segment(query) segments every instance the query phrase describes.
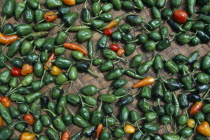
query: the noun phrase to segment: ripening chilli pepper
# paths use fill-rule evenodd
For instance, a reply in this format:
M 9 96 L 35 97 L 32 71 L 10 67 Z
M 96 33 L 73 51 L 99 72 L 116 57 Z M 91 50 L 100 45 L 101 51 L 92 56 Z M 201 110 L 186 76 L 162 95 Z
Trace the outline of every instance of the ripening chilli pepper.
M 50 22 L 56 20 L 58 17 L 57 13 L 53 12 L 48 12 L 44 14 L 44 19 L 48 22 Z
M 51 61 L 55 59 L 55 54 L 53 53 L 51 53 L 50 57 L 48 59 L 45 64 L 44 68 L 47 70 L 49 70 L 49 68 L 51 68 L 53 64 L 52 63 Z
M 121 55 L 125 54 L 125 49 L 121 48 L 117 51 L 117 55 L 119 56 L 123 56 Z
M 129 124 L 127 124 L 126 126 L 125 124 L 124 130 L 127 134 L 131 134 L 135 133 L 136 130 L 135 127 Z
M 103 129 L 103 124 L 98 124 L 96 131 L 96 140 L 99 139 L 101 133 Z
M 16 35 L 5 35 L 1 33 L 0 34 L 0 44 L 9 45 L 13 43 L 14 41 L 18 40 L 18 36 Z
M 197 126 L 196 130 L 201 134 L 205 136 L 210 137 L 210 127 L 208 122 L 207 121 L 203 121 L 200 125 Z
M 0 129 L 3 125 L 3 119 L 0 115 Z
M 30 114 L 25 114 L 24 116 L 24 120 L 28 122 L 29 125 L 33 125 L 35 121 L 33 116 Z
M 69 140 L 71 135 L 70 136 L 70 132 L 66 131 L 64 132 L 63 132 L 61 136 L 61 140 Z
M 23 132 L 20 136 L 20 140 L 35 140 L 35 136 L 36 137 L 34 133 L 27 132 Z
M 196 103 L 192 105 L 189 112 L 190 112 L 190 115 L 194 115 L 195 114 L 202 108 L 203 104 L 202 102 L 198 101 Z
M 149 85 L 155 82 L 157 79 L 153 77 L 148 77 L 146 78 L 145 78 L 141 80 L 135 84 L 134 83 L 133 88 L 137 88 Z
M 62 0 L 63 3 L 67 5 L 71 6 L 76 4 L 76 0 Z
M 66 48 L 74 50 L 77 50 L 83 53 L 84 55 L 88 55 L 88 53 L 86 49 L 82 46 L 75 43 L 65 43 L 62 45 Z
M 0 99 L 2 100 L 0 101 L 4 106 L 8 108 L 9 107 L 11 106 L 11 101 L 8 97 L 4 97 Z
M 26 63 L 22 66 L 21 73 L 21 75 L 25 76 L 29 74 L 33 73 L 33 66 Z

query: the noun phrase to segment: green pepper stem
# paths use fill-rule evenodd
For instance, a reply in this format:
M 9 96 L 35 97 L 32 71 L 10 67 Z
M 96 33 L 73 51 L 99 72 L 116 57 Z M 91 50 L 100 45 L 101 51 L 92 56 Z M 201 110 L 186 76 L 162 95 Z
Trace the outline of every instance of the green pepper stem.
M 4 24 L 5 20 L 6 20 L 7 16 L 4 16 L 4 17 L 1 24 L 0 29 L 1 29 Z
M 69 106 L 67 109 L 67 111 L 68 111 L 73 115 L 71 116 L 75 116 L 75 114 Z
M 17 121 L 19 122 L 15 122 L 9 126 L 9 129 L 11 129 L 16 125 L 19 123 L 25 122 L 23 123 L 29 123 L 26 121 Z
M 97 78 L 99 77 L 95 74 L 89 69 L 87 70 L 90 75 L 96 78 Z
M 204 95 L 201 101 L 203 101 L 206 97 L 208 94 L 210 90 L 210 88 Z
M 57 115 L 50 110 L 48 109 L 44 109 L 42 110 L 50 112 L 53 116 L 54 117 Z

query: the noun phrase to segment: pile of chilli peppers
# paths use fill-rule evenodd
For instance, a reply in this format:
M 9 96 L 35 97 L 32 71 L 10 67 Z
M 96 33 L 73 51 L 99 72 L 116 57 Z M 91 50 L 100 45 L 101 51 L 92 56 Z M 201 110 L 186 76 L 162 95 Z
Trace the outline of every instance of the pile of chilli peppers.
M 189 139 L 200 140 L 208 140 L 210 136 L 210 54 L 209 50 L 210 34 L 210 0 L 204 0 L 116 0 L 24 0 L 20 1 L 10 0 L 3 0 L 3 5 L 0 9 L 2 16 L 0 23 L 0 140 L 81 140 L 85 139 L 104 140 L 181 140 Z M 201 58 L 198 49 L 187 56 L 179 54 L 167 59 L 159 53 L 170 47 L 174 40 L 182 48 L 186 44 L 195 48 L 201 43 L 207 52 Z M 86 85 L 77 90 L 74 86 L 78 79 L 86 74 L 97 79 L 99 74 L 104 75 L 104 83 L 111 83 L 109 87 L 100 88 L 93 84 Z M 146 22 L 140 14 L 147 8 L 151 13 L 151 19 Z M 122 11 L 126 13 L 117 17 L 111 13 Z M 81 12 L 71 12 L 77 6 L 82 7 Z M 101 35 L 96 42 L 92 41 L 94 34 Z M 12 24 L 7 21 L 13 17 L 18 23 Z M 143 54 L 135 53 L 140 48 Z M 73 39 L 70 33 L 74 33 Z M 94 67 L 97 71 L 93 72 Z M 53 29 L 53 33 L 49 34 Z

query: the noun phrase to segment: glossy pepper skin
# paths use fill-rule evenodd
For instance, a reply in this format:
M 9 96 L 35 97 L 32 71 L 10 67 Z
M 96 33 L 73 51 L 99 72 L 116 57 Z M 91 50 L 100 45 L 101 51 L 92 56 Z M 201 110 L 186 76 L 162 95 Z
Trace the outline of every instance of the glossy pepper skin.
M 203 122 L 199 125 L 197 126 L 196 130 L 201 134 L 205 136 L 210 137 L 210 127 L 208 122 L 205 121 Z
M 20 140 L 35 140 L 35 134 L 33 133 L 27 132 L 23 132 L 20 137 Z
M 180 10 L 175 10 L 173 14 L 173 18 L 176 22 L 181 23 L 181 24 L 186 23 L 188 17 L 188 13 L 186 11 Z

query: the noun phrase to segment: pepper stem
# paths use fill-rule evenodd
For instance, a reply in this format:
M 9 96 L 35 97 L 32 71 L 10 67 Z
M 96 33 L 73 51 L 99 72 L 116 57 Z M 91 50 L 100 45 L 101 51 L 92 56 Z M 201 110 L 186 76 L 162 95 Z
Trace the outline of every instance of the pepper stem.
M 28 123 L 27 121 L 17 121 L 19 122 L 14 122 L 13 124 L 9 126 L 9 129 L 12 129 L 16 124 L 21 123 L 23 122 Z
M 69 106 L 67 109 L 67 111 L 68 111 L 73 115 L 71 116 L 75 116 L 75 114 Z
M 97 78 L 99 77 L 95 74 L 89 69 L 87 70 L 90 75 L 96 78 Z
M 50 112 L 53 116 L 54 117 L 57 115 L 50 110 L 48 109 L 44 109 L 42 110 Z
M 205 99 L 208 94 L 210 90 L 210 88 L 204 95 L 202 99 L 202 101 Z

